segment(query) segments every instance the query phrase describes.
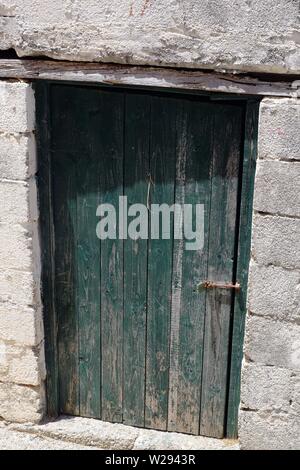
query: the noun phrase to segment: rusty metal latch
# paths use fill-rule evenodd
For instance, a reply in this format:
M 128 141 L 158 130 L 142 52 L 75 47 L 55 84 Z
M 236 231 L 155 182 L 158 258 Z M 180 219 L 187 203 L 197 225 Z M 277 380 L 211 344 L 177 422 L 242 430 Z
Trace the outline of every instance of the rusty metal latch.
M 230 283 L 219 283 L 207 280 L 198 284 L 197 288 L 199 292 L 202 289 L 210 289 L 214 288 L 221 289 L 232 289 L 239 290 L 241 286 L 240 285 L 239 283 L 234 283 L 236 284 Z

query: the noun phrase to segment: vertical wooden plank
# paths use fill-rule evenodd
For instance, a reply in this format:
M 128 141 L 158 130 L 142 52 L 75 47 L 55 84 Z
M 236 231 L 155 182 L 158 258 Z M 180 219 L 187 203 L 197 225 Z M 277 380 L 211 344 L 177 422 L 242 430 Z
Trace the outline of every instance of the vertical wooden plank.
M 148 299 L 147 322 L 147 349 L 146 372 L 146 396 L 145 423 L 146 427 L 165 430 L 167 426 L 168 400 L 169 350 L 171 295 L 172 251 L 173 246 L 172 239 L 162 239 L 162 231 L 160 230 L 159 239 L 149 239 L 148 260 Z M 154 204 L 165 204 L 172 205 L 174 200 L 175 160 L 176 116 L 176 100 L 164 97 L 153 97 L 151 101 L 151 138 L 150 163 L 151 187 L 149 203 Z M 171 221 L 171 235 L 173 232 L 173 221 Z
M 37 181 L 40 212 L 41 249 L 42 267 L 42 299 L 44 315 L 45 337 L 45 350 L 47 373 L 46 383 L 47 403 L 47 415 L 55 418 L 59 412 L 58 368 L 57 345 L 57 325 L 54 288 L 54 240 L 53 207 L 52 200 L 51 155 L 50 151 L 51 145 L 51 126 L 49 85 L 46 83 L 38 83 L 35 87 L 37 123 L 38 180 Z
M 123 377 L 123 242 L 117 233 L 116 239 L 101 240 L 101 345 L 102 367 L 102 419 L 113 422 L 122 422 L 122 403 L 123 395 L 122 391 Z M 124 94 L 119 92 L 98 91 L 101 95 L 101 112 L 99 127 L 100 140 L 99 144 L 100 150 L 99 157 L 101 161 L 100 178 L 100 202 L 112 204 L 116 208 L 118 217 L 119 196 L 123 196 L 123 172 Z
M 237 438 L 238 412 L 240 397 L 240 380 L 243 351 L 244 330 L 246 313 L 246 302 L 248 278 L 248 272 L 250 256 L 252 209 L 255 171 L 257 152 L 258 115 L 259 104 L 257 101 L 248 101 L 246 109 L 244 146 L 243 165 L 241 187 L 240 216 L 239 223 L 239 238 L 236 277 L 242 288 L 235 294 L 234 311 L 232 326 L 232 334 L 230 376 L 228 395 L 227 426 L 227 437 L 232 438 Z
M 208 279 L 217 282 L 232 282 L 234 265 L 238 181 L 242 132 L 241 125 L 243 118 L 243 108 L 239 105 L 215 105 L 215 116 L 212 184 L 210 223 L 209 246 Z M 229 330 L 232 307 L 232 291 L 221 289 L 209 289 L 206 296 L 207 306 L 205 326 L 203 369 L 201 407 L 200 434 L 220 438 L 224 436 L 225 412 L 229 342 Z
M 191 204 L 195 208 L 196 204 L 203 204 L 204 214 L 204 222 L 199 230 L 203 230 L 203 246 L 196 250 L 186 250 L 186 240 L 174 240 L 172 300 L 170 361 L 169 419 L 168 430 L 197 434 L 199 430 L 203 338 L 205 311 L 205 292 L 198 292 L 196 285 L 207 276 L 208 238 L 208 224 L 210 204 L 211 135 L 213 114 L 211 104 L 196 101 L 184 100 L 183 118 L 178 130 L 177 170 L 175 200 L 178 204 Z M 195 231 L 195 222 L 193 227 Z
M 76 177 L 77 201 L 77 283 L 76 287 L 79 331 L 79 375 L 80 415 L 83 416 L 100 418 L 101 414 L 100 399 L 100 241 L 96 235 L 96 229 L 97 221 L 96 212 L 99 201 L 100 163 L 99 152 L 99 116 L 102 111 L 100 103 L 98 90 L 88 89 L 77 89 L 73 91 L 77 107 L 80 111 L 79 122 L 80 134 L 85 144 L 85 149 L 77 158 L 77 173 Z
M 59 386 L 60 402 L 60 411 L 68 414 L 79 415 L 79 382 L 78 359 L 78 323 L 76 303 L 76 265 L 77 261 L 76 254 L 77 233 L 76 192 L 76 156 L 74 152 L 73 142 L 70 142 L 70 135 L 76 133 L 76 119 L 74 115 L 74 97 L 73 90 L 68 87 L 52 87 L 51 99 L 53 112 L 52 126 L 54 139 L 52 145 L 54 150 L 53 157 L 53 201 L 54 205 L 55 247 L 55 297 L 57 313 L 58 333 Z
M 135 239 L 127 238 L 124 242 L 124 386 L 123 409 L 123 423 L 131 425 L 144 426 L 145 386 L 145 364 L 146 330 L 147 286 L 147 239 Z M 125 107 L 125 144 L 124 167 L 124 194 L 127 198 L 128 207 L 137 203 L 147 205 L 149 161 L 150 98 L 143 94 L 126 94 Z M 127 223 L 130 223 L 130 216 Z

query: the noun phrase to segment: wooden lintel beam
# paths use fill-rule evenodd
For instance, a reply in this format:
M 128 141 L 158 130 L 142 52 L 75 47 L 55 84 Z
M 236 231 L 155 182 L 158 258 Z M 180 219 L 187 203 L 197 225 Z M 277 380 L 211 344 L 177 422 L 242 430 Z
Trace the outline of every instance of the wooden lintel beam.
M 67 81 L 119 86 L 128 86 L 151 87 L 235 94 L 242 95 L 274 96 L 281 97 L 299 97 L 299 91 L 296 82 L 272 81 L 265 81 L 257 78 L 241 76 L 232 74 L 205 72 L 191 69 L 191 70 L 172 68 L 110 64 L 41 60 L 15 60 L 5 59 L 0 61 L 0 79 L 41 80 Z

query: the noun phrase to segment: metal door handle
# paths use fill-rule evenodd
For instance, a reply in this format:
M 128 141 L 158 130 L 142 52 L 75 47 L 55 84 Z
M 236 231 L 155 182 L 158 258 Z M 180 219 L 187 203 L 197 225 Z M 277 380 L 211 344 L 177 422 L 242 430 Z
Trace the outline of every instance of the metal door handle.
M 207 280 L 198 284 L 197 288 L 199 289 L 197 290 L 206 289 L 216 288 L 219 289 L 232 289 L 239 290 L 241 286 L 240 285 L 239 283 L 234 283 L 236 284 L 230 283 L 219 283 Z

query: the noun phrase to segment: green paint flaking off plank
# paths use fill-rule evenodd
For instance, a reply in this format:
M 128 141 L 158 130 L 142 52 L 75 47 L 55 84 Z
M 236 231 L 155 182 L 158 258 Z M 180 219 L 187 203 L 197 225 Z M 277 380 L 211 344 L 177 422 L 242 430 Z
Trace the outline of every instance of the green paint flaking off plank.
M 173 284 L 171 330 L 171 355 L 169 405 L 169 417 L 168 430 L 197 434 L 199 427 L 201 379 L 202 363 L 203 334 L 205 311 L 205 292 L 199 293 L 196 287 L 199 282 L 207 276 L 208 233 L 206 229 L 204 233 L 204 247 L 195 251 L 185 249 L 186 240 L 179 240 L 174 242 Z M 182 123 L 178 130 L 178 155 L 176 187 L 176 202 L 182 204 L 204 204 L 204 228 L 208 227 L 208 223 L 210 200 L 210 162 L 212 118 L 213 106 L 198 102 L 194 102 L 187 100 L 183 112 L 185 116 Z
M 172 248 L 172 239 L 149 239 L 148 260 L 148 299 L 147 322 L 147 350 L 146 373 L 146 394 L 145 427 L 165 430 L 167 426 L 168 400 L 169 350 L 169 339 L 171 299 Z M 151 103 L 151 117 L 150 172 L 152 182 L 149 203 L 154 204 L 164 204 L 172 205 L 174 201 L 175 157 L 176 107 L 176 102 L 172 99 L 153 97 Z
M 100 241 L 96 235 L 96 211 L 99 201 L 100 164 L 99 153 L 99 126 L 98 122 L 101 111 L 98 92 L 94 90 L 84 90 L 76 93 L 76 106 L 80 113 L 81 132 L 78 136 L 84 135 L 85 151 L 78 156 L 77 167 L 77 293 L 77 302 L 79 325 L 79 361 L 80 395 L 80 416 L 101 418 L 100 393 L 100 373 L 101 369 L 100 358 Z
M 122 391 L 123 375 L 123 240 L 117 238 L 101 240 L 101 327 L 102 387 L 102 419 L 113 422 L 122 422 L 122 405 L 123 395 Z M 101 91 L 101 113 L 99 117 L 99 157 L 101 162 L 100 177 L 100 203 L 110 203 L 117 209 L 119 202 L 119 196 L 123 196 L 123 134 L 124 118 L 123 114 L 124 104 L 124 95 L 120 93 L 113 93 Z
M 58 333 L 59 386 L 59 404 L 60 412 L 77 415 L 79 414 L 79 388 L 78 353 L 78 322 L 76 304 L 76 266 L 77 262 L 76 251 L 77 222 L 76 201 L 76 157 L 72 149 L 62 151 L 62 144 L 53 155 L 53 192 L 55 239 L 56 246 L 55 251 L 55 287 Z M 67 87 L 53 87 L 52 91 L 53 113 L 52 123 L 53 127 L 53 133 L 57 138 L 56 142 L 65 142 L 67 129 L 75 129 L 77 125 L 74 115 L 73 94 Z
M 135 241 L 128 237 L 124 242 L 124 377 L 123 422 L 129 425 L 144 426 L 145 386 L 146 321 L 147 295 L 147 250 L 148 240 L 139 238 Z M 125 149 L 124 172 L 124 193 L 127 197 L 128 207 L 137 203 L 146 205 L 148 192 L 149 152 L 150 108 L 150 97 L 134 93 L 126 95 L 125 110 Z
M 237 278 L 242 288 L 235 294 L 232 338 L 231 361 L 229 384 L 229 390 L 227 416 L 227 432 L 226 434 L 228 438 L 236 438 L 238 434 L 238 413 L 240 398 L 240 381 L 243 352 L 243 344 L 246 310 L 247 285 L 248 281 L 248 271 L 250 256 L 252 209 L 254 186 L 254 181 L 257 151 L 258 113 L 259 103 L 248 101 L 246 108 L 243 165 L 242 179 L 239 238 L 237 265 Z
M 242 106 L 225 106 L 215 105 L 215 114 L 212 185 L 210 220 L 209 245 L 208 279 L 217 282 L 231 283 L 233 276 L 237 202 L 241 139 Z M 232 298 L 232 291 L 228 289 L 208 289 L 206 300 L 206 310 L 203 365 L 201 405 L 200 434 L 222 438 L 224 435 L 228 358 L 229 346 L 229 333 Z

